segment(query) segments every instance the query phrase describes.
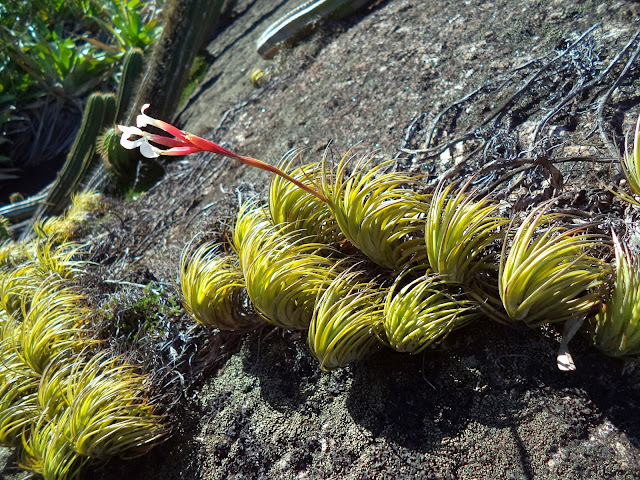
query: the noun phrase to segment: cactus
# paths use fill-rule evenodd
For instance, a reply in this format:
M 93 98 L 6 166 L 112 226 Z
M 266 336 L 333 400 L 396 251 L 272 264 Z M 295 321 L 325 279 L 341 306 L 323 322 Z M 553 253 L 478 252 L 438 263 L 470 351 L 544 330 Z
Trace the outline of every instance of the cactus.
M 115 95 L 95 93 L 90 96 L 84 111 L 81 125 L 71 149 L 63 166 L 42 204 L 37 209 L 32 219 L 32 225 L 41 220 L 45 217 L 61 213 L 67 205 L 72 194 L 77 191 L 83 178 L 92 166 L 96 151 L 96 141 L 99 134 L 107 124 L 113 123 L 116 109 Z M 27 229 L 24 235 L 29 235 L 31 229 Z
M 110 127 L 114 125 L 116 120 L 117 108 L 116 98 L 114 94 L 103 94 L 104 110 L 100 130 Z
M 135 175 L 138 153 L 123 149 L 119 144 L 119 135 L 114 125 L 110 124 L 97 143 L 97 150 L 107 170 L 118 184 L 124 184 Z M 125 116 L 135 93 L 139 78 L 142 72 L 143 64 L 143 52 L 136 48 L 128 51 L 123 60 L 122 73 L 116 95 L 116 111 L 114 115 L 114 120 L 120 122 Z
M 192 65 L 198 51 L 211 32 L 221 14 L 225 0 L 174 0 L 166 3 L 165 7 L 163 32 L 154 46 L 145 75 L 124 124 L 131 125 L 142 105 L 152 100 L 153 117 L 172 120 L 180 100 L 180 94 L 187 83 Z
M 124 183 L 135 175 L 137 159 L 139 154 L 137 151 L 123 149 L 120 143 L 120 134 L 114 125 L 106 130 L 104 134 L 99 138 L 97 149 L 107 170 L 112 176 L 117 183 Z
M 270 25 L 260 37 L 257 42 L 257 50 L 260 55 L 268 59 L 274 56 L 278 48 L 278 44 L 294 37 L 318 19 L 330 16 L 340 18 L 348 15 L 371 1 L 369 0 L 307 0 L 290 11 Z
M 116 121 L 121 121 L 126 114 L 135 93 L 138 81 L 143 69 L 143 51 L 137 48 L 133 48 L 128 51 L 123 58 L 122 68 L 122 72 L 116 95 L 117 110 L 115 117 Z

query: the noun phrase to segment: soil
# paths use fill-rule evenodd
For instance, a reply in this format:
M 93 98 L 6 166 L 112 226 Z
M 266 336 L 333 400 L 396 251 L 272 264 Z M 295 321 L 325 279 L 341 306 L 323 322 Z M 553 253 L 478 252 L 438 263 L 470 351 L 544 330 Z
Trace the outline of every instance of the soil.
M 175 121 L 181 128 L 214 140 L 235 151 L 276 164 L 291 148 L 300 149 L 304 161 L 318 160 L 327 149 L 335 159 L 352 149 L 379 159 L 400 156 L 396 167 L 425 174 L 428 182 L 443 174 L 461 180 L 473 173 L 512 214 L 560 193 L 563 204 L 601 222 L 604 231 L 629 219 L 629 213 L 600 185 L 620 182 L 618 155 L 638 112 L 638 66 L 620 76 L 636 44 L 607 76 L 597 77 L 638 30 L 639 2 L 474 0 L 378 1 L 347 18 L 318 23 L 308 35 L 282 48 L 273 61 L 260 58 L 255 50 L 255 39 L 271 23 L 299 1 L 239 0 L 207 50 L 216 60 Z M 205 364 L 182 391 L 180 405 L 171 411 L 172 436 L 141 458 L 98 466 L 85 477 L 99 479 L 414 479 L 632 479 L 640 477 L 640 370 L 633 364 L 605 357 L 578 337 L 570 345 L 578 370 L 562 373 L 556 366 L 559 332 L 555 329 L 517 329 L 483 320 L 448 337 L 445 343 L 414 357 L 382 350 L 367 360 L 330 373 L 323 372 L 307 351 L 305 334 L 266 328 L 242 336 L 201 331 L 211 348 L 198 359 Z M 153 280 L 172 291 L 182 248 L 196 235 L 223 239 L 239 202 L 255 193 L 264 197 L 268 175 L 205 153 L 167 165 L 164 179 L 134 202 L 113 205 L 117 220 L 94 237 L 92 254 L 106 277 L 141 282 Z M 600 80 L 576 95 L 534 135 L 541 119 L 576 88 L 595 78 Z M 269 81 L 260 87 L 252 85 L 249 74 L 255 67 L 266 71 Z M 599 117 L 597 101 L 621 78 Z M 438 113 L 484 84 L 485 88 L 437 118 Z M 540 72 L 521 97 L 516 94 L 536 72 Z M 432 121 L 438 120 L 432 141 L 428 141 Z M 601 136 L 598 120 L 607 121 Z

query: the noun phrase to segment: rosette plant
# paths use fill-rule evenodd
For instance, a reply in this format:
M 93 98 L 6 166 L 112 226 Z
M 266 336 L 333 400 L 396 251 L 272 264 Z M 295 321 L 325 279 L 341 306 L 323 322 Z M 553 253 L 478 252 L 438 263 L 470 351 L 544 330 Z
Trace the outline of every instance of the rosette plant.
M 327 245 L 306 242 L 294 233 L 286 233 L 268 224 L 256 223 L 250 233 L 239 233 L 248 222 L 241 216 L 238 220 L 234 233 L 234 239 L 241 239 L 238 243 L 234 242 L 240 258 L 240 267 L 244 276 L 248 295 L 257 311 L 270 323 L 283 328 L 304 329 L 309 327 L 317 294 L 325 289 L 334 275 L 332 268 L 336 262 L 317 253 Z M 252 218 L 253 214 L 250 210 L 246 213 Z
M 287 232 L 297 232 L 300 236 L 308 238 L 309 241 L 323 243 L 330 245 L 339 245 L 346 240 L 326 202 L 304 190 L 300 188 L 283 177 L 275 175 L 271 181 L 269 191 L 269 214 L 273 225 L 285 227 Z M 294 161 L 298 160 L 298 154 L 292 153 L 289 159 L 285 158 L 280 168 L 294 178 L 312 185 L 319 184 L 321 177 L 321 162 L 302 165 L 291 170 Z
M 600 301 L 599 290 L 610 270 L 608 264 L 588 253 L 602 243 L 602 236 L 588 233 L 584 227 L 566 228 L 556 222 L 565 215 L 547 212 L 552 204 L 548 202 L 532 210 L 522 222 L 513 235 L 511 242 L 505 238 L 501 254 L 498 280 L 500 296 L 507 313 L 512 320 L 525 322 L 528 326 L 533 327 L 552 322 L 560 322 L 588 314 Z
M 475 303 L 461 296 L 450 293 L 449 289 L 455 289 L 455 285 L 448 284 L 441 278 L 427 273 L 403 286 L 404 278 L 399 276 L 387 294 L 384 306 L 384 327 L 387 345 L 400 352 L 419 353 L 429 346 L 445 339 L 450 332 L 465 325 L 480 316 Z
M 60 281 L 50 279 L 42 284 L 34 294 L 29 304 L 23 302 L 22 313 L 24 319 L 19 327 L 20 355 L 24 362 L 34 371 L 41 374 L 53 358 L 62 354 L 72 356 L 80 351 L 92 341 L 83 338 L 81 325 L 85 319 L 88 310 L 82 307 L 82 297 L 67 287 L 62 287 Z
M 43 278 L 40 270 L 36 262 L 29 260 L 17 265 L 8 267 L 0 267 L 0 306 L 8 315 L 20 315 L 23 302 L 28 302 L 31 296 L 41 283 Z
M 621 242 L 614 232 L 613 239 L 615 254 L 615 281 L 612 288 L 601 305 L 598 313 L 592 320 L 591 332 L 593 341 L 596 347 L 608 355 L 618 357 L 640 354 L 640 256 L 635 252 L 631 252 L 629 248 Z
M 186 247 L 182 255 L 179 268 L 180 274 L 179 280 L 182 296 L 182 303 L 186 311 L 197 321 L 205 326 L 219 329 L 240 331 L 255 328 L 261 323 L 260 319 L 248 308 L 244 277 L 235 259 L 230 255 L 221 253 L 219 244 L 205 243 L 196 249 L 192 250 L 190 244 Z
M 321 190 L 336 221 L 345 237 L 371 260 L 381 266 L 399 271 L 411 263 L 424 261 L 426 257 L 424 242 L 424 218 L 428 204 L 428 197 L 418 193 L 408 186 L 418 189 L 422 186 L 418 178 L 388 169 L 393 160 L 385 162 L 372 168 L 368 168 L 373 160 L 373 156 L 364 156 L 355 162 L 352 173 L 348 176 L 347 169 L 353 157 L 348 154 L 341 159 L 335 169 L 330 169 L 325 155 L 322 164 L 322 177 Z
M 0 352 L 2 360 L 0 364 L 0 445 L 7 446 L 20 446 L 22 435 L 28 431 L 34 419 L 38 414 L 39 410 L 37 402 L 37 391 L 39 383 L 39 377 L 20 359 L 14 346 L 8 343 L 5 339 L 0 346 Z
M 70 401 L 69 406 L 60 417 L 59 422 L 64 425 L 67 439 L 78 454 L 97 459 L 104 459 L 117 455 L 133 457 L 146 452 L 162 439 L 167 433 L 163 417 L 154 413 L 155 407 L 148 401 L 149 389 L 146 376 L 139 374 L 138 369 L 119 358 L 111 357 L 108 352 L 102 352 L 85 361 L 80 357 L 74 364 L 67 383 L 67 394 Z
M 378 340 L 382 327 L 385 292 L 378 287 L 361 272 L 348 270 L 344 270 L 332 280 L 325 290 L 318 293 L 308 333 L 308 341 L 312 355 L 319 361 L 323 370 L 330 370 L 342 367 L 353 361 L 361 359 L 373 352 L 381 344 Z
M 52 422 L 45 414 L 41 414 L 36 420 L 28 435 L 23 436 L 20 466 L 41 475 L 46 480 L 74 480 L 78 478 L 84 465 L 88 462 L 89 458 L 81 456 L 68 441 L 68 432 L 66 424 L 57 418 Z
M 456 192 L 452 192 L 452 185 L 445 186 L 441 181 L 433 195 L 426 220 L 425 235 L 428 262 L 433 272 L 448 281 L 466 283 L 470 281 L 478 269 L 492 268 L 493 264 L 487 261 L 487 248 L 497 240 L 502 239 L 505 234 L 500 228 L 509 222 L 506 219 L 497 215 L 498 205 L 489 204 L 488 199 L 474 200 L 473 195 L 466 192 L 469 182 Z

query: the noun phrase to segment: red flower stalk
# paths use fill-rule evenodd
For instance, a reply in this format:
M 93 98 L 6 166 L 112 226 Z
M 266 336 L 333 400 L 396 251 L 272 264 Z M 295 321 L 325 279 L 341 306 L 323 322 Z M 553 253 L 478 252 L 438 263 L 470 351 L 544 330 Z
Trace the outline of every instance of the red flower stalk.
M 168 123 L 148 116 L 144 113 L 150 104 L 145 104 L 141 109 L 141 115 L 137 115 L 137 127 L 118 125 L 118 129 L 122 132 L 120 143 L 123 148 L 130 149 L 140 148 L 140 153 L 147 158 L 155 158 L 161 155 L 170 156 L 180 156 L 198 152 L 207 151 L 238 160 L 247 165 L 271 172 L 284 178 L 325 202 L 327 201 L 323 195 L 314 189 L 287 174 L 276 167 L 256 159 L 249 157 L 238 155 L 211 141 L 183 131 Z M 146 125 L 151 125 L 168 133 L 171 137 L 149 133 L 142 130 Z M 159 148 L 155 145 L 170 147 L 166 149 Z M 140 138 L 131 140 L 135 136 Z

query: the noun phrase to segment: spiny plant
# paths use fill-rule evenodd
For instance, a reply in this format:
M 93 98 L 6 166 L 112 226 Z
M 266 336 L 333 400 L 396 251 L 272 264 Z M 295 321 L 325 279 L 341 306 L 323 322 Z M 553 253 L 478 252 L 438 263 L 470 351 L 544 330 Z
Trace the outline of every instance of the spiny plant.
M 360 271 L 345 270 L 335 277 L 324 291 L 319 291 L 308 333 L 308 340 L 311 353 L 320 363 L 322 370 L 331 370 L 342 367 L 353 361 L 364 358 L 380 345 L 377 338 L 382 328 L 385 292 Z
M 556 213 L 547 213 L 552 204 L 548 202 L 532 210 L 517 229 L 509 246 L 506 237 L 501 252 L 498 280 L 500 295 L 507 313 L 512 320 L 522 321 L 532 328 L 550 322 L 560 322 L 586 315 L 599 301 L 598 289 L 605 281 L 609 268 L 606 263 L 588 254 L 602 242 L 602 236 L 588 233 L 583 226 L 570 229 L 556 223 L 564 215 Z
M 69 406 L 61 416 L 60 422 L 65 424 L 68 431 L 68 439 L 76 452 L 82 455 L 98 459 L 102 459 L 117 455 L 132 457 L 144 453 L 161 440 L 167 433 L 163 417 L 154 413 L 155 406 L 148 400 L 149 390 L 146 376 L 140 374 L 137 368 L 125 362 L 120 358 L 110 356 L 109 352 L 102 351 L 87 361 L 81 358 L 73 365 L 67 386 L 67 394 L 71 401 Z
M 343 157 L 334 170 L 330 169 L 326 154 L 322 163 L 321 190 L 333 215 L 346 238 L 375 263 L 389 269 L 400 270 L 412 262 L 424 261 L 426 254 L 424 246 L 424 215 L 428 205 L 426 196 L 417 193 L 407 186 L 421 187 L 418 178 L 395 171 L 388 171 L 393 161 L 388 161 L 367 170 L 373 159 L 372 155 L 362 157 L 355 162 L 352 175 L 347 175 L 347 167 L 354 157 L 348 154 Z
M 336 262 L 317 253 L 327 245 L 311 243 L 305 243 L 293 233 L 279 233 L 276 227 L 269 226 L 266 230 L 255 232 L 241 244 L 236 246 L 239 252 L 240 264 L 246 283 L 247 293 L 256 309 L 268 322 L 283 328 L 306 329 L 310 323 L 317 294 L 326 288 L 335 274 L 332 268 Z
M 58 417 L 52 420 L 43 413 L 36 420 L 28 435 L 22 435 L 22 450 L 19 465 L 26 470 L 30 470 L 40 475 L 46 480 L 74 480 L 78 478 L 84 465 L 88 462 L 89 458 L 81 456 L 68 441 L 69 435 L 67 425 Z
M 60 172 L 49 190 L 45 199 L 38 208 L 34 216 L 33 222 L 41 222 L 45 217 L 60 214 L 68 204 L 71 195 L 79 190 L 81 183 L 94 164 L 94 159 L 96 152 L 96 142 L 99 135 L 106 127 L 112 125 L 115 119 L 116 107 L 116 100 L 114 94 L 104 94 L 94 93 L 89 98 L 85 107 L 81 124 L 70 151 Z
M 20 340 L 21 350 L 20 355 L 26 364 L 36 372 L 41 374 L 53 358 L 62 354 L 71 355 L 77 354 L 89 343 L 89 339 L 81 338 L 82 330 L 80 326 L 85 319 L 87 311 L 82 305 L 82 297 L 69 288 L 61 286 L 60 281 L 53 279 L 42 283 L 29 302 L 24 302 L 22 308 L 23 321 L 20 326 Z
M 615 281 L 611 291 L 605 298 L 598 313 L 591 321 L 591 334 L 595 346 L 609 356 L 619 357 L 640 354 L 640 256 L 622 243 L 613 232 L 613 239 L 615 254 Z
M 509 221 L 497 215 L 498 205 L 490 205 L 486 199 L 475 201 L 473 195 L 466 192 L 469 182 L 456 192 L 452 192 L 453 185 L 446 186 L 441 182 L 433 195 L 426 220 L 425 234 L 428 262 L 433 272 L 450 281 L 462 283 L 468 283 L 478 269 L 492 267 L 488 260 L 487 247 L 503 237 L 504 233 L 499 229 Z
M 461 294 L 455 295 L 449 292 L 456 287 L 446 283 L 442 278 L 432 275 L 427 273 L 403 286 L 404 276 L 399 276 L 387 294 L 384 306 L 384 320 L 385 342 L 392 348 L 400 352 L 418 353 L 433 344 L 444 340 L 450 332 L 465 325 L 480 316 L 475 303 L 466 299 Z
M 270 183 L 268 207 L 272 224 L 284 227 L 287 232 L 298 232 L 300 236 L 307 237 L 310 241 L 332 245 L 340 245 L 345 239 L 327 203 L 280 176 L 274 175 Z M 305 181 L 310 184 L 320 183 L 321 175 L 321 162 L 300 165 L 291 171 L 292 163 L 298 159 L 300 152 L 294 152 L 282 162 L 280 169 L 299 181 Z
M 639 116 L 636 126 L 634 136 L 634 143 L 630 154 L 628 154 L 628 145 L 626 146 L 624 155 L 621 160 L 621 163 L 623 171 L 631 189 L 635 195 L 640 195 L 640 123 L 640 118 Z M 637 205 L 640 205 L 636 200 L 626 194 L 622 194 L 623 198 Z
M 182 302 L 185 309 L 195 320 L 204 325 L 222 330 L 234 330 L 239 331 L 253 329 L 261 323 L 260 319 L 248 309 L 244 277 L 235 259 L 231 255 L 220 253 L 220 245 L 212 243 L 205 243 L 196 249 L 192 249 L 190 244 L 184 249 L 179 266 L 180 277 L 179 281 L 182 295 Z

